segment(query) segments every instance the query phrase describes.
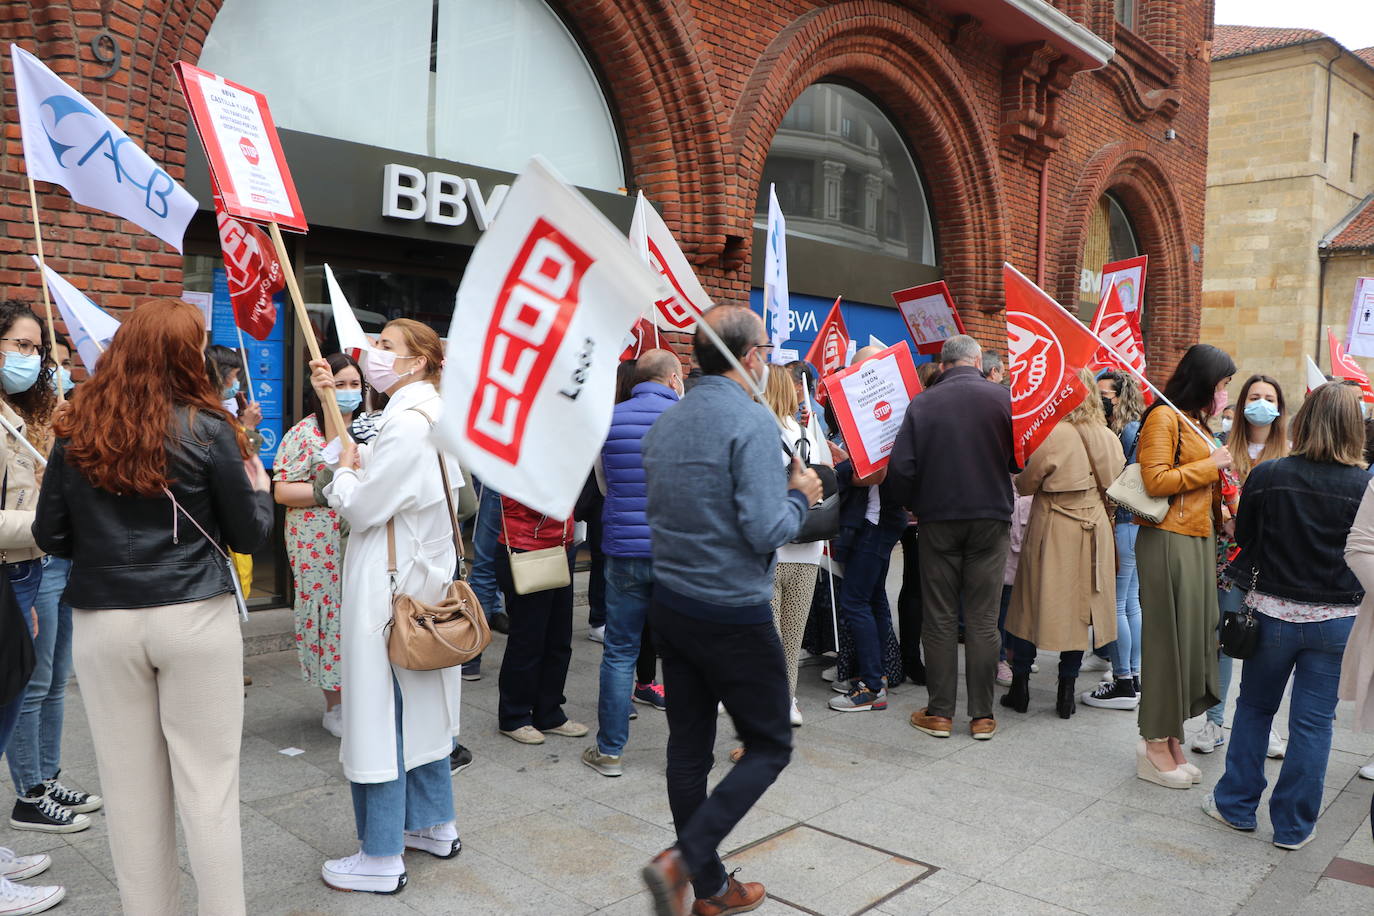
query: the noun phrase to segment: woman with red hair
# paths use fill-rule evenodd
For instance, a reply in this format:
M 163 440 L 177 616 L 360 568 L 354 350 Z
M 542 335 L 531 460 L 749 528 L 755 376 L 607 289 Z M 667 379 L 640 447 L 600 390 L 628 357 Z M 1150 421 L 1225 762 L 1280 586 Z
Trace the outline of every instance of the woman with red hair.
M 238 789 L 243 708 L 241 643 L 227 549 L 250 554 L 266 541 L 273 522 L 269 478 L 209 383 L 201 348 L 205 329 L 199 309 L 178 300 L 157 299 L 138 307 L 118 331 L 95 372 L 54 419 L 57 438 L 39 494 L 34 534 L 41 549 L 72 561 L 65 599 L 73 608 L 73 660 L 83 693 L 107 807 L 111 849 L 124 913 L 181 912 L 174 812 L 179 809 L 202 914 L 245 914 Z

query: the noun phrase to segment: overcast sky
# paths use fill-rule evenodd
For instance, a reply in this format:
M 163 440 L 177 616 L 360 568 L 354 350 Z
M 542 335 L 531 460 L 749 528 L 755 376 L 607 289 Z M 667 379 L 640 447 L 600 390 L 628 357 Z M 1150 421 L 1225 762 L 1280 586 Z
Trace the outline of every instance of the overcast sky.
M 1321 30 L 1351 50 L 1374 46 L 1374 0 L 1304 0 L 1297 2 L 1290 0 L 1216 0 L 1216 22 L 1220 24 L 1309 28 Z

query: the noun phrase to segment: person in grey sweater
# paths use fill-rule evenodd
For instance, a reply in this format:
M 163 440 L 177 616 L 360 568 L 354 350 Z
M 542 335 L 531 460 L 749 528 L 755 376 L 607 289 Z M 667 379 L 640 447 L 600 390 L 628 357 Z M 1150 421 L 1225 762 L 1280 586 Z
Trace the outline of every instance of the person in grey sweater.
M 776 548 L 795 538 L 811 505 L 822 496 L 817 475 L 794 461 L 789 477 L 771 413 L 752 397 L 766 371 L 770 347 L 760 316 L 741 306 L 716 306 L 702 316 L 737 360 L 737 369 L 700 329 L 693 350 L 704 375 L 680 402 L 665 411 L 642 440 L 655 580 L 650 619 L 661 660 L 668 707 L 667 790 L 679 841 L 643 870 L 660 916 L 686 916 L 688 881 L 710 912 L 752 910 L 765 896 L 763 885 L 728 878 L 717 852 L 719 844 L 786 767 L 791 755 L 790 697 L 783 653 L 771 610 Z M 712 767 L 718 702 L 729 712 L 747 753 L 708 797 L 707 775 Z

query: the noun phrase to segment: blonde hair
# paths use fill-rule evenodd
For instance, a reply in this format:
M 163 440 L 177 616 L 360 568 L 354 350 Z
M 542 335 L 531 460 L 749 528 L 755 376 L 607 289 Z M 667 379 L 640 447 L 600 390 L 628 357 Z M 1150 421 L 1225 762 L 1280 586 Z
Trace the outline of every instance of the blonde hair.
M 424 380 L 437 384 L 440 380 L 444 356 L 443 345 L 437 333 L 427 325 L 413 319 L 401 318 L 388 322 L 384 329 L 393 328 L 400 332 L 411 355 L 424 357 L 426 361 Z
M 1363 457 L 1365 440 L 1362 391 L 1355 384 L 1343 382 L 1329 382 L 1318 387 L 1309 393 L 1293 422 L 1293 446 L 1291 454 L 1316 462 L 1336 463 L 1359 467 L 1366 467 Z
M 1099 425 L 1106 426 L 1107 422 L 1094 376 L 1088 369 L 1080 369 L 1077 374 L 1078 379 L 1082 382 L 1089 391 L 1089 395 L 1065 417 L 1066 421 L 1076 424 Z
M 1116 392 L 1111 419 L 1107 425 L 1119 436 L 1130 422 L 1141 420 L 1145 410 L 1145 406 L 1139 383 L 1128 373 L 1115 370 L 1109 370 L 1099 376 L 1098 381 L 1106 380 L 1111 382 Z
M 794 418 L 799 408 L 795 383 L 791 373 L 784 366 L 770 365 L 764 394 L 766 405 L 782 420 Z
M 1289 422 L 1283 390 L 1274 378 L 1256 373 L 1246 380 L 1234 405 L 1234 419 L 1227 443 L 1227 448 L 1232 458 L 1233 469 L 1243 484 L 1253 466 L 1265 461 L 1283 457 L 1289 454 Z M 1246 399 L 1252 386 L 1257 383 L 1265 383 L 1273 387 L 1276 394 L 1279 415 L 1270 426 L 1268 437 L 1259 456 L 1252 462 L 1249 456 L 1249 431 L 1252 426 L 1245 414 Z

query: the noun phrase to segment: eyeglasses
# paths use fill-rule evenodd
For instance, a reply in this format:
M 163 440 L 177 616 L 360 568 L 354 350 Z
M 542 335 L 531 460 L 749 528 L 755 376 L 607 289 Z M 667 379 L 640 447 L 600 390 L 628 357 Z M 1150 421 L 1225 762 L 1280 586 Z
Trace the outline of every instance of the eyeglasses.
M 27 356 L 42 352 L 43 348 L 41 344 L 36 344 L 30 340 L 19 338 L 0 338 L 0 342 L 10 342 L 15 344 L 14 350 L 21 355 Z

